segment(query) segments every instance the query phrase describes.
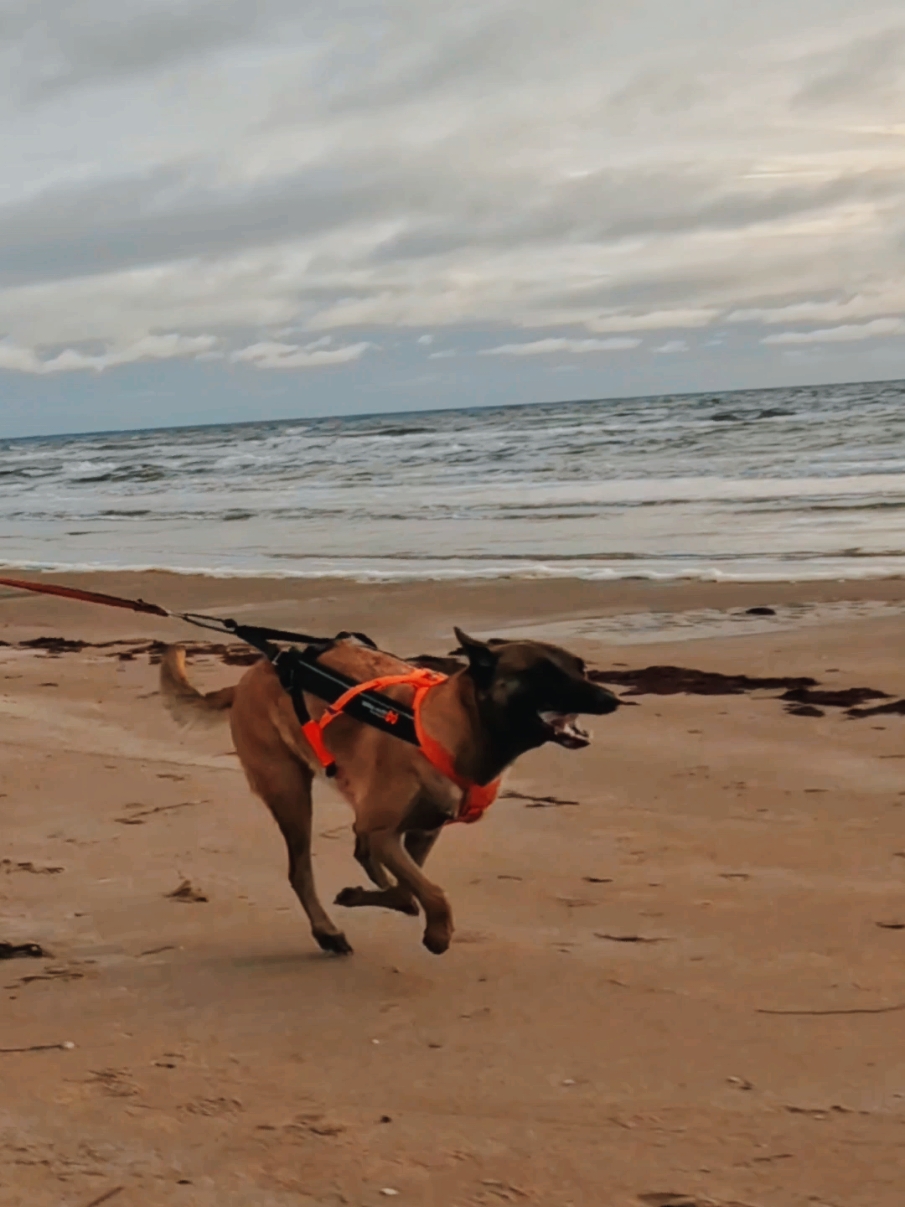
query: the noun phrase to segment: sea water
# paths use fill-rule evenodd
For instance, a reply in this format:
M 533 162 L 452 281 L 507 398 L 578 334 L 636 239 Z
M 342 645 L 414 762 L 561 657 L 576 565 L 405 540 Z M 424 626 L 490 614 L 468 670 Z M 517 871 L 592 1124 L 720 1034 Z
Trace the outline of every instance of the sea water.
M 878 383 L 358 417 L 274 421 L 0 441 L 0 564 L 32 569 L 162 568 L 219 575 L 346 576 L 362 580 L 512 576 L 539 577 L 778 580 L 879 577 L 905 574 L 905 383 Z

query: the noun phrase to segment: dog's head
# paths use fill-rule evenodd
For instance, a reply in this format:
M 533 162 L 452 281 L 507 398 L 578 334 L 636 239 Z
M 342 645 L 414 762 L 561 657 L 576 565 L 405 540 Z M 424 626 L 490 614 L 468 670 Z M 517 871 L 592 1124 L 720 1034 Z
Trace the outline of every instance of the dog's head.
M 482 641 L 472 638 L 457 628 L 455 632 L 461 648 L 455 652 L 463 654 L 468 658 L 468 674 L 474 683 L 479 706 L 485 719 L 492 720 L 495 728 L 505 729 L 523 749 L 530 749 L 552 741 L 570 750 L 588 746 L 590 738 L 577 723 L 579 714 L 606 715 L 616 710 L 620 702 L 612 692 L 587 679 L 583 659 L 557 646 L 534 641 Z

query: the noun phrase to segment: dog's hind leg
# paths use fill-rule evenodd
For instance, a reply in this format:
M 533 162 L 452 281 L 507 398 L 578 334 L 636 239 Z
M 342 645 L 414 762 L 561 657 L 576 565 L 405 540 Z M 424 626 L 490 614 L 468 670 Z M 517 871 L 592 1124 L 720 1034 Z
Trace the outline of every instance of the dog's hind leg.
M 270 809 L 285 839 L 289 857 L 289 880 L 310 921 L 313 936 L 323 950 L 339 954 L 350 954 L 352 949 L 345 937 L 328 915 L 317 895 L 311 862 L 312 801 L 311 790 L 313 776 L 308 768 L 294 760 L 285 759 L 269 764 L 264 772 L 256 768 L 254 788 Z

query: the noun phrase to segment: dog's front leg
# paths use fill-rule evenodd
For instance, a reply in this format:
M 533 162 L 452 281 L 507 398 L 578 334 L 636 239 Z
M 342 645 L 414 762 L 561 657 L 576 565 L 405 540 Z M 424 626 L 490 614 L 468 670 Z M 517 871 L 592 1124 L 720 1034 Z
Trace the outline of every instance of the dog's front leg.
M 371 882 L 381 890 L 388 890 L 391 886 L 391 882 L 384 868 L 373 858 L 367 834 L 356 833 L 354 852 L 354 858 L 364 870 Z
M 424 945 L 434 954 L 441 954 L 446 951 L 450 943 L 453 931 L 452 912 L 443 890 L 428 879 L 407 849 L 403 846 L 402 835 L 398 830 L 375 830 L 368 835 L 372 856 L 395 876 L 399 886 L 410 891 L 420 904 L 426 914 L 426 926 L 423 938 Z M 432 840 L 421 855 L 423 860 L 433 844 Z
M 392 883 L 384 868 L 373 855 L 368 835 L 356 833 L 354 856 L 371 881 L 378 886 L 375 891 L 358 886 L 348 887 L 340 891 L 333 902 L 346 908 L 367 907 L 386 908 L 414 916 L 418 915 L 418 907 L 411 892 L 402 885 Z
M 357 835 L 355 845 L 355 859 L 363 868 L 372 882 L 378 886 L 378 890 L 370 890 L 360 887 L 349 887 L 339 891 L 334 903 L 349 908 L 370 906 L 390 909 L 413 916 L 418 914 L 418 906 L 411 890 L 403 884 L 391 884 L 383 866 L 374 858 L 368 837 L 364 835 Z M 408 831 L 405 836 L 405 847 L 418 866 L 422 867 L 440 833 L 439 828 L 432 831 Z
M 442 826 L 432 830 L 411 830 L 406 832 L 404 843 L 406 849 L 419 867 L 423 868 L 425 862 L 437 840 L 442 830 Z

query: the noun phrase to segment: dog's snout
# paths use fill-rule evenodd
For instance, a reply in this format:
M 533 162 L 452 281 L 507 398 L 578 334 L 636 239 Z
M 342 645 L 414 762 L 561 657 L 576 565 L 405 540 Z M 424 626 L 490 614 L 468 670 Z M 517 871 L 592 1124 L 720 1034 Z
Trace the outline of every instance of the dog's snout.
M 612 693 L 608 693 L 608 698 L 606 702 L 605 714 L 611 713 L 617 710 L 620 706 L 621 702 L 619 698 Z
M 596 707 L 586 710 L 594 715 L 606 715 L 610 714 L 618 709 L 621 702 L 617 696 L 606 688 L 598 687 L 595 690 L 595 697 Z

